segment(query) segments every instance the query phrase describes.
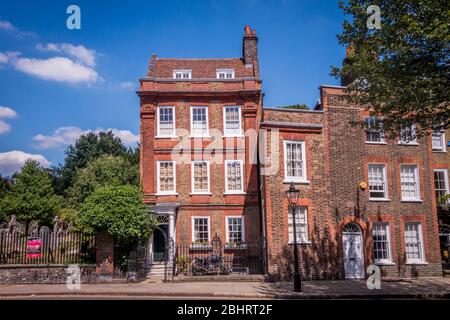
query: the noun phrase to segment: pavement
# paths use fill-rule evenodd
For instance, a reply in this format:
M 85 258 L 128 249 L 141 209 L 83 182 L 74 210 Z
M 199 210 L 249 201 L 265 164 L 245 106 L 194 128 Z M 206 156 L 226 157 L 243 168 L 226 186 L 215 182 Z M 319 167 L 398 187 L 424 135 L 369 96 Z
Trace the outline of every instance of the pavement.
M 0 284 L 0 299 L 51 299 L 55 298 L 62 299 L 147 299 L 450 299 L 450 277 L 406 279 L 392 281 L 382 280 L 380 289 L 368 290 L 365 280 L 311 281 L 302 282 L 303 293 L 296 293 L 292 291 L 292 282 L 219 282 L 215 281 L 201 282 L 177 282 L 173 283 L 153 282 L 105 284 L 82 284 L 80 289 L 68 289 L 65 284 Z

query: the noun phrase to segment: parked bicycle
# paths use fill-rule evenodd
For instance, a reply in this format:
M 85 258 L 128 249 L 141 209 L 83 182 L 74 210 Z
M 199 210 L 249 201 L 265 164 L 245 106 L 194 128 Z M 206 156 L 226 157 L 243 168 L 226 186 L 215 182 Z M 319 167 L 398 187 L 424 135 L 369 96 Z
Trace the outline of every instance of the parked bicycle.
M 230 274 L 232 270 L 229 266 L 225 264 L 222 256 L 214 255 L 210 255 L 205 258 L 196 258 L 193 262 L 192 267 L 192 271 L 193 275 L 219 274 L 223 274 L 226 275 Z

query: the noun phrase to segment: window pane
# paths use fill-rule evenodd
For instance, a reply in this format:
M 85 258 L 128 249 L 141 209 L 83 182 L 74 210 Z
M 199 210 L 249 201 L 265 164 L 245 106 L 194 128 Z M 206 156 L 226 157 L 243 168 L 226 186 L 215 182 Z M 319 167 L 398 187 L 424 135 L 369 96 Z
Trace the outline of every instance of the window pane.
M 447 189 L 446 180 L 445 174 L 446 172 L 442 170 L 438 170 L 440 171 L 434 171 L 435 191 L 436 195 L 436 199 L 437 199 L 442 196 L 447 194 L 448 193 Z
M 235 217 L 231 218 L 227 218 L 228 220 L 228 241 L 230 242 L 237 243 L 241 243 L 243 240 L 242 218 L 238 217 L 234 218 Z
M 369 142 L 384 142 L 384 135 L 382 127 L 382 123 L 377 119 L 373 117 L 367 117 L 365 118 L 366 136 L 366 141 Z
M 402 143 L 406 144 L 411 143 L 416 143 L 417 141 L 416 134 L 415 125 L 408 125 L 401 128 L 399 134 L 399 142 Z
M 239 134 L 241 133 L 240 112 L 240 107 L 225 107 L 225 133 L 228 134 Z
M 303 178 L 303 165 L 302 144 L 300 143 L 286 143 L 286 172 L 287 172 L 286 176 L 288 177 Z
M 194 177 L 193 175 L 194 183 L 194 191 L 198 191 L 205 192 L 209 191 L 208 188 L 208 167 L 207 169 L 208 164 L 205 162 L 198 162 L 194 163 Z
M 242 191 L 242 176 L 241 163 L 237 161 L 232 161 L 234 162 L 227 162 L 227 190 L 230 191 Z
M 369 182 L 369 186 L 370 198 L 385 198 L 386 196 L 386 186 L 385 175 L 384 170 L 385 172 L 385 166 L 383 165 L 369 165 L 369 170 L 368 174 Z
M 207 108 L 205 107 L 193 107 L 192 110 L 192 131 L 193 135 L 203 135 L 207 134 L 208 127 L 207 120 Z
M 160 162 L 159 165 L 160 192 L 169 191 L 173 191 L 175 190 L 174 181 L 174 166 L 173 162 Z
M 159 110 L 159 134 L 162 135 L 173 135 L 174 133 L 173 109 L 174 108 L 168 107 L 160 107 Z
M 374 259 L 377 261 L 391 261 L 390 253 L 389 224 L 387 223 L 374 223 L 372 233 L 373 231 L 373 249 Z
M 297 239 L 298 243 L 305 242 L 309 241 L 308 240 L 307 215 L 307 211 L 306 207 L 296 207 L 296 215 L 295 219 L 296 223 Z M 288 215 L 288 224 L 289 242 L 294 244 L 294 230 L 292 210 L 290 208 Z
M 209 233 L 208 226 L 208 218 L 194 218 L 194 242 L 202 242 L 200 243 L 208 242 L 208 237 Z
M 406 257 L 407 261 L 423 261 L 422 252 L 422 237 L 420 233 L 421 228 L 419 223 L 405 223 L 405 235 L 406 253 Z
M 417 172 L 417 166 L 409 165 L 402 165 L 401 168 L 401 184 L 402 198 L 410 198 L 414 199 L 418 198 L 418 188 L 416 172 Z

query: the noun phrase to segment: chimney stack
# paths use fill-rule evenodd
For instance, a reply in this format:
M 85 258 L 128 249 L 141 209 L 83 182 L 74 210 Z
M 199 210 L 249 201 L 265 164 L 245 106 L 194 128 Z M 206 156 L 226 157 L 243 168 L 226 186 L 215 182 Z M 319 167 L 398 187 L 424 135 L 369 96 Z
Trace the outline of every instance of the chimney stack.
M 258 42 L 258 38 L 256 32 L 256 30 L 252 30 L 249 25 L 246 25 L 244 29 L 243 46 L 243 56 L 244 62 L 246 66 L 253 66 L 256 72 L 255 73 L 259 75 L 258 66 L 258 52 L 257 48 Z

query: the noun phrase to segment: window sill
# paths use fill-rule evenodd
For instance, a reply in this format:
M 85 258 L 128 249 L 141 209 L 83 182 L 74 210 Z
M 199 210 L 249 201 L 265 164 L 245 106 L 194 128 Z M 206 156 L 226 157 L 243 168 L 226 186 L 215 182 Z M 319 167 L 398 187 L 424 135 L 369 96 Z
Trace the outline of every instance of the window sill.
M 295 184 L 310 184 L 310 181 L 308 180 L 292 180 L 286 179 L 282 182 L 285 184 L 290 184 L 292 182 Z
M 225 250 L 246 250 L 247 248 L 247 244 L 235 245 L 227 245 L 227 243 L 224 247 Z
M 205 195 L 212 195 L 212 192 L 192 192 L 190 193 L 189 194 L 189 195 L 193 196 L 200 195 L 198 196 Z
M 155 193 L 155 196 L 178 196 L 178 193 L 176 192 L 173 192 L 169 193 Z
M 419 143 L 398 143 L 398 145 L 405 146 L 419 146 Z
M 225 192 L 222 194 L 227 195 L 244 195 L 247 193 L 245 192 Z
M 308 245 L 312 243 L 311 241 L 300 241 L 296 243 L 299 245 Z M 294 245 L 296 244 L 292 241 L 290 241 L 289 240 L 288 245 Z
M 180 137 L 176 136 L 156 136 L 153 138 L 158 139 L 177 139 Z
M 374 262 L 375 265 L 380 266 L 395 266 L 395 263 L 391 262 Z
M 443 150 L 433 149 L 432 152 L 435 153 L 447 153 L 447 150 Z
M 365 141 L 365 144 L 376 145 L 385 145 L 388 143 L 384 142 L 377 142 Z
M 420 199 L 402 199 L 401 202 L 404 203 L 421 203 L 424 201 Z
M 210 139 L 213 137 L 210 135 L 203 135 L 201 136 L 191 135 L 190 134 L 189 139 Z
M 421 265 L 426 266 L 429 264 L 426 262 L 406 262 L 406 265 Z
M 390 202 L 391 200 L 392 199 L 384 198 L 369 198 L 369 201 L 374 202 Z
M 212 245 L 207 245 L 195 244 L 191 244 L 189 248 L 190 250 L 197 251 L 208 251 L 212 250 Z

